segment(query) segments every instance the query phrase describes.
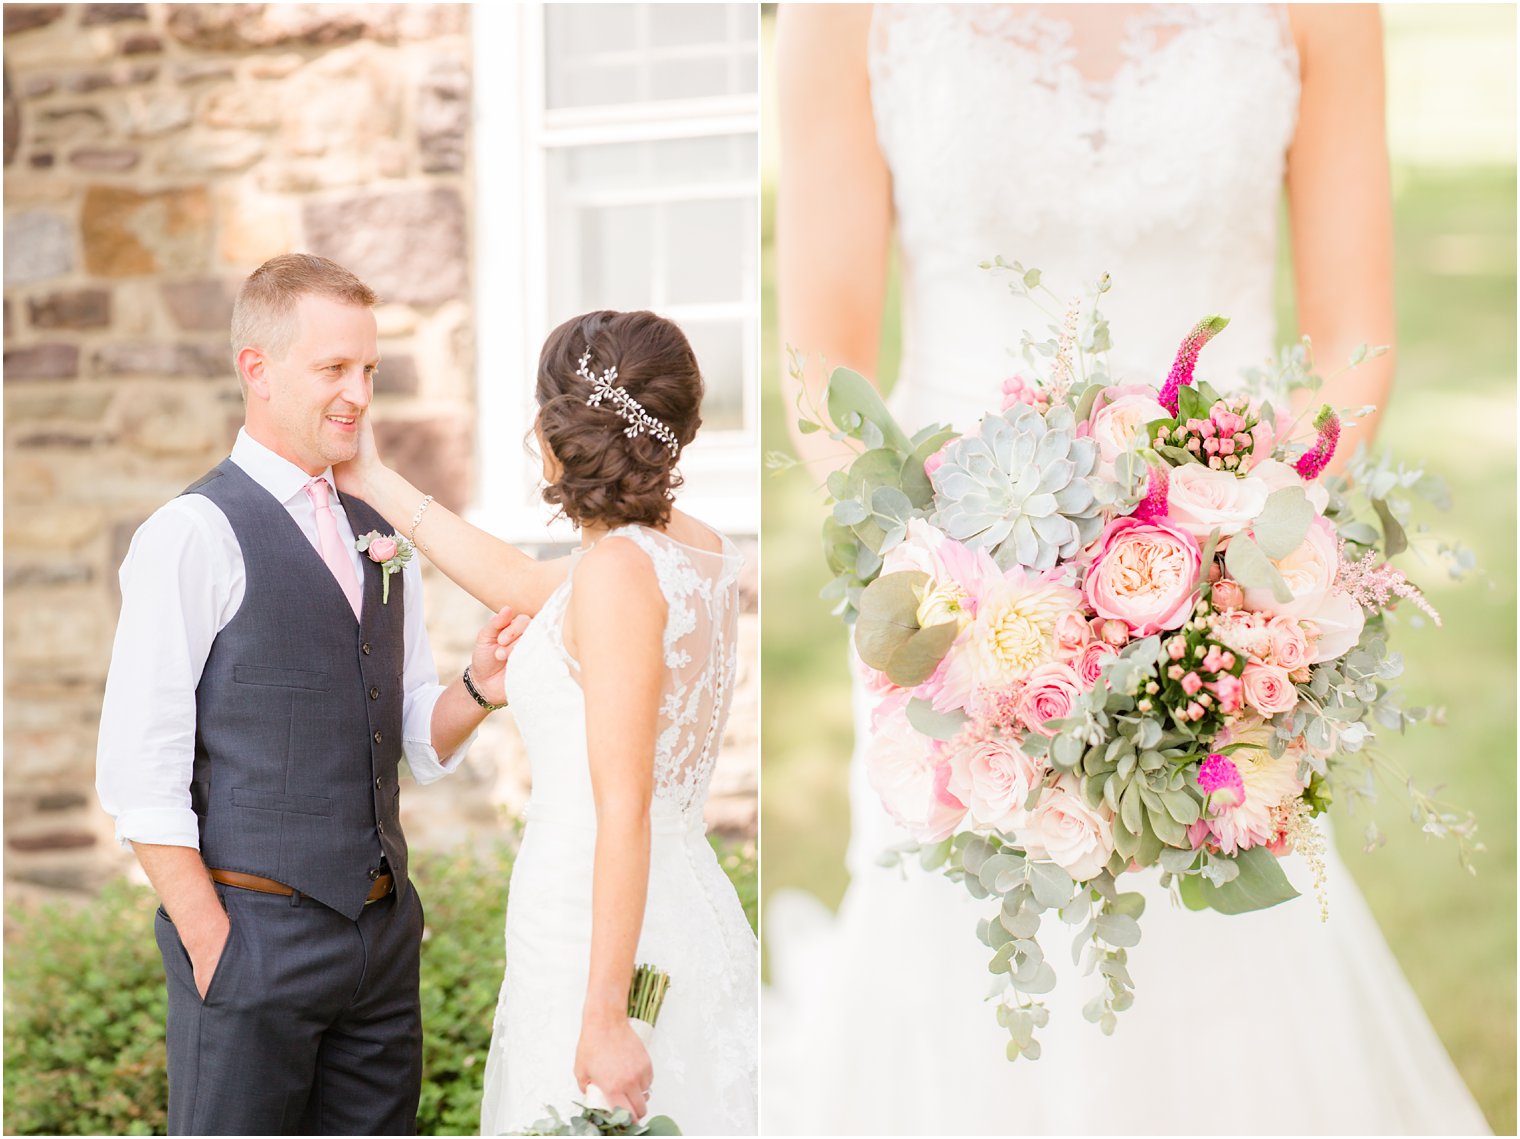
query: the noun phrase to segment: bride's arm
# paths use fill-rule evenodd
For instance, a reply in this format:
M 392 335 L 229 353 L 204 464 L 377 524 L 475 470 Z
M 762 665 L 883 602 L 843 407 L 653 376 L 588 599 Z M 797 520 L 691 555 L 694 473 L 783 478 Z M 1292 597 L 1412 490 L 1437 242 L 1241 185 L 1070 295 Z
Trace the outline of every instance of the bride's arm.
M 1288 154 L 1287 191 L 1300 332 L 1311 337 L 1320 373 L 1327 376 L 1343 367 L 1359 343 L 1393 345 L 1395 333 L 1390 174 L 1385 132 L 1383 41 L 1379 10 L 1373 5 L 1289 5 L 1290 18 L 1300 53 L 1302 86 L 1298 125 Z M 1364 363 L 1328 384 L 1320 396 L 1302 398 L 1352 408 L 1372 403 L 1382 409 L 1391 391 L 1395 358 L 1393 352 Z M 1377 413 L 1346 427 L 1332 470 L 1339 469 L 1361 441 L 1372 444 L 1379 417 Z
M 506 608 L 535 617 L 549 595 L 566 576 L 568 558 L 540 561 L 471 524 L 435 501 L 429 503 L 417 530 L 417 547 L 450 579 L 494 612 Z M 412 521 L 426 494 L 383 463 L 375 447 L 372 424 L 367 413 L 361 421 L 359 454 L 354 460 L 336 465 L 333 470 L 340 492 L 357 496 L 381 514 L 403 537 L 411 537 Z
M 783 5 L 778 16 L 776 52 L 780 107 L 780 167 L 776 206 L 777 298 L 783 347 L 782 366 L 787 419 L 798 453 L 818 481 L 849 458 L 853 452 L 821 432 L 805 435 L 796 430 L 798 384 L 787 372 L 784 347 L 794 347 L 805 364 L 803 407 L 820 409 L 827 376 L 825 367 L 847 366 L 875 382 L 890 248 L 891 188 L 887 165 L 877 144 L 867 64 L 872 5 Z
M 647 895 L 650 859 L 650 806 L 654 781 L 653 766 L 663 668 L 662 639 L 667 608 L 649 559 L 629 541 L 611 538 L 586 554 L 578 567 L 566 625 L 566 644 L 578 657 L 585 705 L 589 767 L 596 812 L 590 969 L 574 1072 L 581 1090 L 596 1083 L 613 1106 L 625 1106 L 642 1117 L 652 1071 L 647 1051 L 627 1023 L 627 1001 Z

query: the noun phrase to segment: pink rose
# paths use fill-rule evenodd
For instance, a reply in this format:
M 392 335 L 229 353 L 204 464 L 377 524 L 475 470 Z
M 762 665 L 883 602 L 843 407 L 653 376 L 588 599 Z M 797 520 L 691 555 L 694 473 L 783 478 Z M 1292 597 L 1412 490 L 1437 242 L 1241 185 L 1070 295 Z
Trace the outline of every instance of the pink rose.
M 1097 556 L 1083 583 L 1083 593 L 1091 608 L 1100 616 L 1123 621 L 1137 638 L 1182 626 L 1192 612 L 1192 590 L 1199 577 L 1202 557 L 1196 540 L 1188 533 L 1163 521 L 1141 522 L 1132 518 L 1122 518 L 1108 524 L 1099 540 Z
M 1084 690 L 1089 690 L 1099 681 L 1103 664 L 1112 657 L 1118 656 L 1118 650 L 1101 640 L 1090 643 L 1084 650 L 1082 655 L 1077 661 L 1075 666 L 1079 682 Z
M 1223 579 L 1215 582 L 1211 588 L 1211 599 L 1213 607 L 1218 611 L 1238 610 L 1244 604 L 1244 592 L 1236 581 Z
M 1025 801 L 1043 779 L 1046 770 L 1043 762 L 1025 755 L 1014 738 L 967 729 L 958 734 L 947 746 L 950 775 L 948 789 L 958 800 L 966 802 L 975 824 L 1008 831 L 1023 818 Z
M 1079 610 L 1071 610 L 1064 613 L 1057 619 L 1054 631 L 1057 659 L 1070 660 L 1081 655 L 1090 641 L 1092 634 L 1087 621 Z
M 1089 806 L 1074 775 L 1062 775 L 1054 785 L 1047 788 L 1022 825 L 1016 829 L 1016 838 L 1033 859 L 1053 861 L 1078 881 L 1089 881 L 1102 871 L 1113 853 L 1112 813 L 1104 806 Z
M 1030 407 L 1042 413 L 1048 409 L 1049 401 L 1048 395 L 1028 383 L 1023 377 L 1016 375 L 1003 381 L 1001 411 L 1006 411 L 1015 406 L 1021 405 Z
M 1072 705 L 1081 690 L 1078 675 L 1069 663 L 1050 663 L 1033 669 L 1019 692 L 1015 706 L 1018 717 L 1031 730 L 1048 737 L 1055 735 L 1057 731 L 1046 722 L 1063 719 L 1071 714 Z
M 1201 540 L 1217 529 L 1223 538 L 1228 538 L 1251 524 L 1265 507 L 1269 491 L 1266 484 L 1252 477 L 1243 478 L 1230 471 L 1217 470 L 1195 463 L 1185 463 L 1171 471 L 1168 489 L 1167 520 Z
M 1156 390 L 1145 385 L 1121 385 L 1107 388 L 1099 397 L 1087 422 L 1090 435 L 1098 445 L 1101 461 L 1099 471 L 1111 476 L 1114 464 L 1120 455 L 1149 442 L 1145 425 L 1155 420 L 1172 418 L 1171 413 L 1158 402 Z
M 1307 641 L 1298 620 L 1293 618 L 1278 616 L 1268 622 L 1267 629 L 1271 647 L 1270 654 L 1272 663 L 1290 674 L 1309 663 L 1309 651 Z
M 397 542 L 391 537 L 376 537 L 370 541 L 366 552 L 369 558 L 376 563 L 383 563 L 394 557 L 397 551 Z
M 1298 702 L 1298 693 L 1284 669 L 1269 665 L 1248 663 L 1241 677 L 1245 702 L 1262 716 L 1267 717 L 1291 710 Z
M 1317 628 L 1317 635 L 1308 663 L 1320 663 L 1335 659 L 1348 653 L 1359 642 L 1365 623 L 1365 613 L 1356 600 L 1342 590 L 1333 590 L 1325 598 L 1320 607 L 1306 617 Z
M 1321 608 L 1332 588 L 1339 566 L 1338 541 L 1333 527 L 1325 518 L 1316 518 L 1311 522 L 1304 540 L 1299 547 L 1274 563 L 1281 574 L 1292 596 L 1289 602 L 1279 602 L 1272 590 L 1259 588 L 1246 590 L 1245 603 L 1250 609 L 1268 614 L 1305 617 Z
M 948 789 L 951 772 L 949 763 L 942 758 L 936 745 L 912 728 L 902 708 L 883 718 L 867 745 L 864 759 L 868 780 L 889 815 L 921 842 L 937 842 L 952 833 L 966 812 L 966 808 Z

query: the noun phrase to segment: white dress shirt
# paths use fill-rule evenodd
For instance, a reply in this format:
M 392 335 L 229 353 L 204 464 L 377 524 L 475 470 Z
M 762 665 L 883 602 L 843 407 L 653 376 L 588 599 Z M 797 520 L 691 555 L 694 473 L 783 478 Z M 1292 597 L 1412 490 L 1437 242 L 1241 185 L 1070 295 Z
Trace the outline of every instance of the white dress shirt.
M 196 726 L 195 693 L 214 639 L 239 610 L 246 589 L 242 551 L 225 513 L 205 495 L 186 493 L 163 505 L 137 529 L 119 572 L 122 604 L 104 695 L 97 755 L 97 792 L 104 808 L 115 818 L 117 841 L 199 847 L 198 824 L 190 798 Z M 424 624 L 420 558 L 403 566 L 404 630 L 402 735 L 404 756 L 418 783 L 430 783 L 457 768 L 474 738 L 474 733 L 447 759 L 441 761 L 431 743 L 431 713 L 442 690 Z M 319 553 L 315 511 L 305 487 L 312 477 L 240 430 L 230 459 L 284 507 Z M 331 509 L 359 580 L 363 581 L 363 556 L 354 547 L 355 536 L 337 494 L 331 494 Z M 333 481 L 330 467 L 321 477 Z

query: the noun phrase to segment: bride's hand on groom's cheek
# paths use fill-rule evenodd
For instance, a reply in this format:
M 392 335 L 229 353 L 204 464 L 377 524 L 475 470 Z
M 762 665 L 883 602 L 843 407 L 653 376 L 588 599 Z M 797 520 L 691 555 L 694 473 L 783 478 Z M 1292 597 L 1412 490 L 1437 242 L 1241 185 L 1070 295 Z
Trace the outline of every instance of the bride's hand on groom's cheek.
M 529 624 L 529 616 L 517 613 L 506 605 L 489 619 L 478 635 L 471 660 L 471 673 L 483 696 L 492 703 L 505 703 L 505 666 L 517 642 Z
M 371 413 L 367 410 L 359 419 L 357 438 L 357 451 L 354 458 L 335 464 L 333 468 L 334 479 L 340 492 L 363 497 L 367 490 L 367 479 L 375 471 L 384 466 L 378 452 Z

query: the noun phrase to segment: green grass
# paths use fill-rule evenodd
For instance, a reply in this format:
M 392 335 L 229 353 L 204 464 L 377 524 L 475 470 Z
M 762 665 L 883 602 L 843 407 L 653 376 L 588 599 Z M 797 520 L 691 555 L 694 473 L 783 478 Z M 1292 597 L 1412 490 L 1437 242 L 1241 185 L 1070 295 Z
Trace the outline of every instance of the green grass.
M 1476 550 L 1485 575 L 1458 587 L 1423 575 L 1445 628 L 1401 628 L 1395 647 L 1406 656 L 1405 688 L 1414 701 L 1446 707 L 1445 727 L 1422 727 L 1388 743 L 1384 752 L 1421 785 L 1444 784 L 1443 798 L 1478 812 L 1487 849 L 1474 879 L 1461 871 L 1453 848 L 1420 835 L 1400 806 L 1396 787 L 1386 789 L 1376 814 L 1389 842 L 1371 855 L 1359 849 L 1366 819 L 1339 818 L 1338 842 L 1390 945 L 1497 1134 L 1515 1131 L 1515 446 L 1515 180 L 1514 171 L 1398 172 L 1395 178 L 1396 270 L 1400 366 L 1381 438 L 1408 462 L 1422 463 L 1447 478 L 1457 504 L 1438 528 Z M 846 775 L 852 739 L 844 631 L 816 595 L 825 582 L 817 531 L 821 499 L 797 470 L 766 477 L 763 516 L 763 893 L 800 886 L 834 906 L 845 889 Z M 773 285 L 774 260 L 766 228 L 765 375 L 780 376 Z M 764 393 L 764 449 L 790 451 L 783 405 L 774 383 Z M 891 376 L 896 363 L 896 305 L 890 305 L 881 373 Z M 1282 297 L 1284 336 L 1292 335 L 1291 299 Z
M 32 911 L 10 910 L 4 976 L 5 1134 L 164 1134 L 166 1124 L 167 1082 L 164 1042 L 165 986 L 152 924 L 156 898 L 150 890 L 117 880 L 86 907 L 54 905 Z M 418 1119 L 418 1134 L 473 1134 L 478 1128 L 484 1068 L 504 965 L 503 925 L 515 844 L 505 843 L 485 852 L 415 852 L 411 872 L 427 907 L 427 927 L 422 948 L 420 990 L 424 1028 L 424 1071 Z M 754 926 L 757 872 L 754 842 L 736 844 L 712 843 Z

